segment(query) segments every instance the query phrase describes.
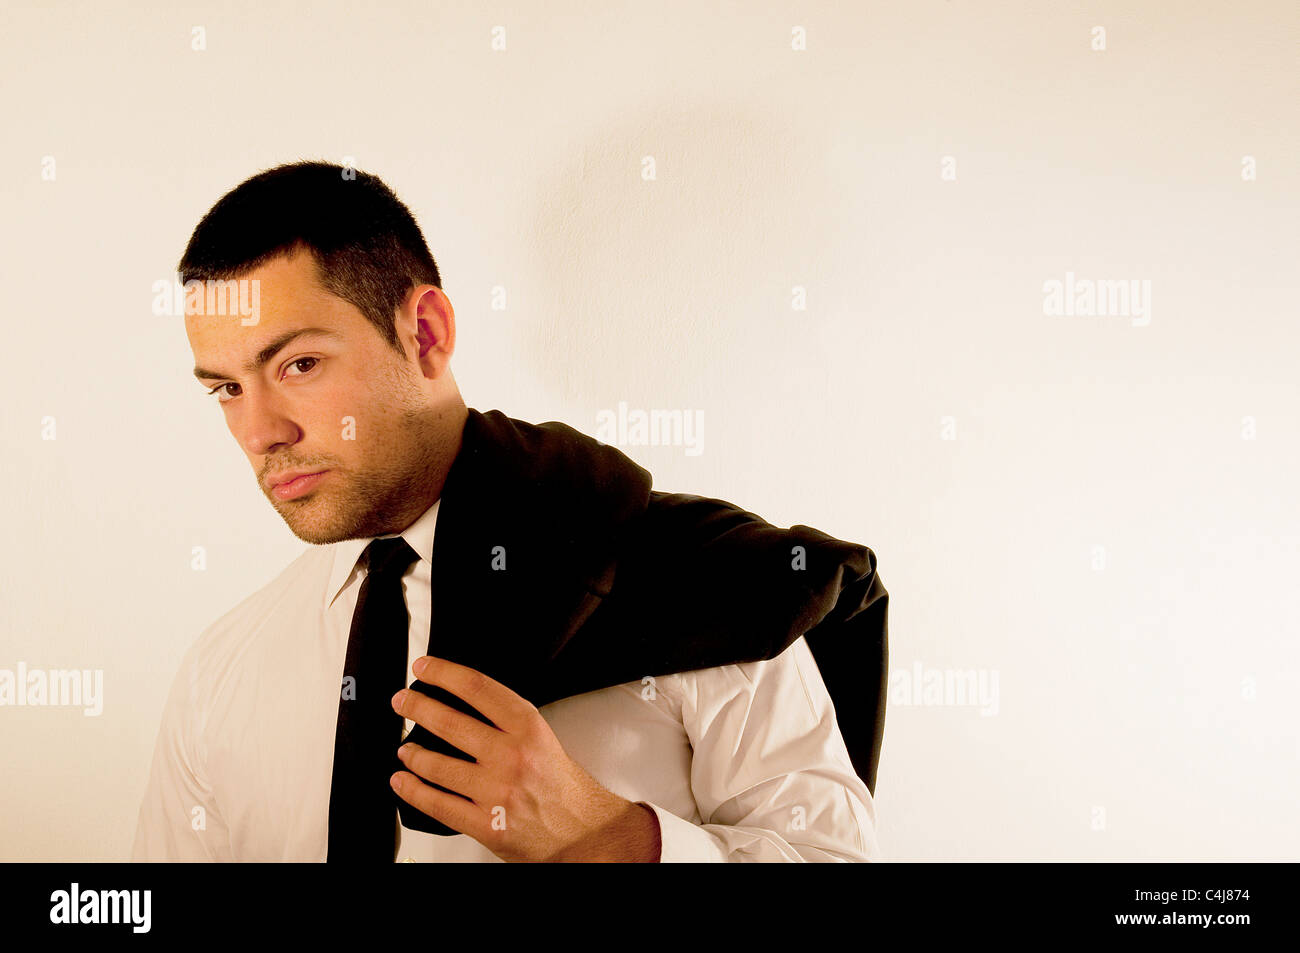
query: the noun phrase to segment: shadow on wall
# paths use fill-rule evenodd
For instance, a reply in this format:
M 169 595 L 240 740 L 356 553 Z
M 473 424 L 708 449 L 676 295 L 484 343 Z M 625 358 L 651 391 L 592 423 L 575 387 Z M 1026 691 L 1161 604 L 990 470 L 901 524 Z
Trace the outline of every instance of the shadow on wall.
M 804 412 L 824 414 L 834 339 L 826 320 L 824 289 L 833 266 L 829 253 L 840 229 L 824 136 L 812 138 L 773 117 L 721 105 L 683 110 L 665 105 L 616 121 L 535 189 L 541 200 L 532 219 L 538 273 L 530 276 L 538 295 L 525 353 L 538 356 L 538 376 L 569 405 L 599 409 L 624 400 L 641 407 L 710 406 L 739 425 L 750 426 L 754 408 L 782 399 L 781 427 L 796 427 Z M 792 286 L 808 287 L 808 310 L 792 310 Z

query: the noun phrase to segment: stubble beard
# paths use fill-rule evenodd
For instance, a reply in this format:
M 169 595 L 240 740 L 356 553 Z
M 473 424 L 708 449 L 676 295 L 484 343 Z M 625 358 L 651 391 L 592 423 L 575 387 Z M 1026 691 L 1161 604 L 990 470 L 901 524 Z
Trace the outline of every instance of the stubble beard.
M 435 412 L 429 407 L 421 411 L 403 410 L 391 439 L 377 452 L 374 464 L 361 471 L 326 465 L 332 474 L 320 488 L 295 501 L 270 500 L 295 536 L 307 543 L 324 545 L 355 538 L 369 538 L 401 532 L 421 515 L 434 501 L 433 488 L 439 483 L 444 466 L 446 441 L 440 436 Z

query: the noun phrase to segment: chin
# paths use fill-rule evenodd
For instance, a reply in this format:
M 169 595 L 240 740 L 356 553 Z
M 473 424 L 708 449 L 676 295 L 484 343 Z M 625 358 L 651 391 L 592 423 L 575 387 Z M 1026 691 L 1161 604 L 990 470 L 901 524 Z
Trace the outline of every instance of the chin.
M 286 521 L 290 529 L 296 537 L 304 542 L 315 545 L 325 545 L 337 542 L 346 537 L 339 536 L 335 531 L 312 526 L 305 527 Z
M 282 503 L 275 508 L 293 534 L 302 541 L 316 545 L 325 545 L 351 538 L 355 535 L 350 525 L 345 525 L 336 519 L 324 519 L 314 518 L 303 512 L 291 513 L 281 508 Z

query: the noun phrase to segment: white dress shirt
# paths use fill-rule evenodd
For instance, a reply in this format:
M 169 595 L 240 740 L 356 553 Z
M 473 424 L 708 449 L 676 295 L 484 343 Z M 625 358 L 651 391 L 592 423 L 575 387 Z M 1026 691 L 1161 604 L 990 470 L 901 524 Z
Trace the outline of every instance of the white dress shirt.
M 355 539 L 308 549 L 271 582 L 208 627 L 185 655 L 167 700 L 134 841 L 132 860 L 255 861 L 326 861 L 328 817 L 336 723 L 350 626 L 366 568 L 357 562 L 371 539 Z M 539 708 L 567 753 L 609 791 L 652 808 L 661 827 L 661 861 L 867 861 L 879 859 L 871 792 L 853 770 L 824 682 L 803 637 L 775 659 L 647 678 L 555 701 Z M 439 502 L 401 534 L 419 556 L 401 579 L 410 617 L 408 665 L 428 653 L 431 609 L 431 560 Z M 501 862 L 469 835 L 440 836 L 401 828 L 398 861 Z

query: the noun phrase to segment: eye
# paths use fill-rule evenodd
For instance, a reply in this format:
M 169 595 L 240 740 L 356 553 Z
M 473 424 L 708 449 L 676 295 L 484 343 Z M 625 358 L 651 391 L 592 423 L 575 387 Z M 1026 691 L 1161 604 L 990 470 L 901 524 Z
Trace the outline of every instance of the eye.
M 293 360 L 286 365 L 286 376 L 304 376 L 310 372 L 321 359 L 313 357 L 304 357 Z M 208 395 L 216 395 L 219 403 L 225 403 L 239 395 L 223 390 L 228 387 L 240 387 L 236 382 L 226 382 L 215 387 L 208 391 Z M 297 367 L 305 363 L 309 364 L 307 368 L 296 374 L 289 374 L 288 369 Z
M 312 370 L 315 364 L 320 362 L 318 358 L 310 357 L 303 357 L 290 362 L 286 368 L 292 368 L 309 361 L 311 365 L 307 369 L 298 374 L 289 376 L 302 376 Z
M 227 402 L 235 396 L 225 391 L 223 395 L 223 388 L 234 386 L 235 387 L 240 386 L 232 382 L 228 382 L 220 384 L 208 391 L 208 395 L 217 395 L 219 404 Z

